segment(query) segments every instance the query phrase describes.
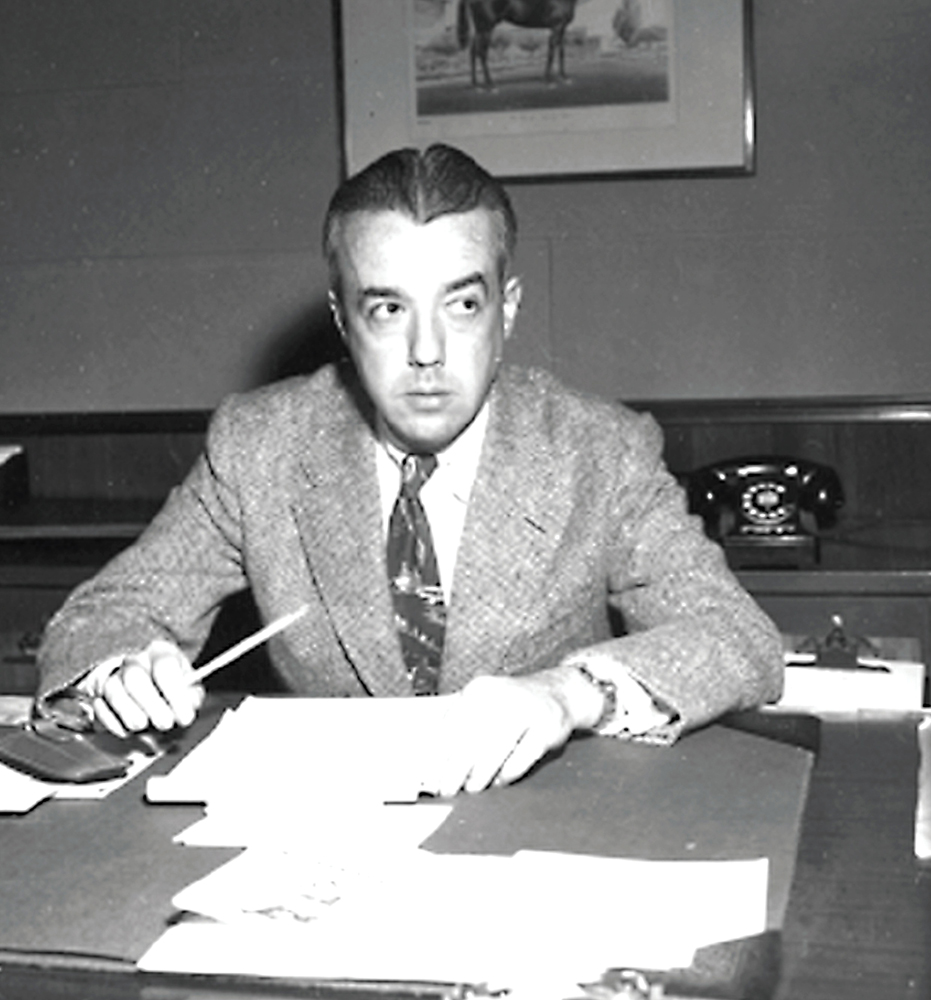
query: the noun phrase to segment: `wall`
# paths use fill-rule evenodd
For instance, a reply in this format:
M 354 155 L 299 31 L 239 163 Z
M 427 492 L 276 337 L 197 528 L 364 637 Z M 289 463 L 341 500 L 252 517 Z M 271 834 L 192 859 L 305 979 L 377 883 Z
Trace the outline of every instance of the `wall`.
M 331 4 L 326 0 L 0 0 L 0 366 L 0 411 L 152 409 L 212 407 L 224 393 L 265 380 L 313 358 L 312 332 L 320 329 L 320 296 L 326 282 L 317 247 L 320 218 L 340 171 Z
M 931 5 L 920 0 L 754 0 L 757 109 L 757 171 L 751 178 L 597 181 L 567 185 L 518 185 L 514 196 L 522 219 L 534 295 L 546 299 L 540 325 L 547 337 L 539 353 L 561 373 L 599 393 L 630 398 L 896 394 L 927 395 L 931 388 L 931 352 L 927 350 L 931 255 Z
M 327 0 L 0 0 L 0 392 L 0 412 L 210 408 L 225 394 L 314 363 L 332 344 L 324 303 L 325 279 L 316 244 L 320 218 L 340 170 L 333 8 Z M 925 348 L 925 318 L 930 312 L 931 146 L 931 4 L 919 0 L 754 0 L 758 156 L 754 177 L 617 179 L 511 184 L 522 225 L 520 260 L 528 291 L 511 357 L 547 364 L 583 389 L 631 399 L 900 394 L 927 396 L 931 385 L 931 353 Z

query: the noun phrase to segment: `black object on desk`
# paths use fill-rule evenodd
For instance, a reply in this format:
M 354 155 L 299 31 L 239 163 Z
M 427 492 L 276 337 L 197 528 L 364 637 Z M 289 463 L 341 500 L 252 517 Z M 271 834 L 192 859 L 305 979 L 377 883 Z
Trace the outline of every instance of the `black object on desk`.
M 79 733 L 50 724 L 37 723 L 37 726 L 0 727 L 0 762 L 45 781 L 56 782 L 88 783 L 122 777 L 128 772 L 130 761 L 125 748 L 120 748 L 115 752 L 106 750 L 97 745 L 90 734 Z

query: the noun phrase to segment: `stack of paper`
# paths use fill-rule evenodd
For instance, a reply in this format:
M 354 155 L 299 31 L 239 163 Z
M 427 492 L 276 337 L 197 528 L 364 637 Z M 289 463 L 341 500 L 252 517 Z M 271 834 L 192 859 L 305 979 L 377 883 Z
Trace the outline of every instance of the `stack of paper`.
M 428 699 L 359 699 L 249 698 L 223 716 L 210 735 L 167 775 L 152 777 L 147 784 L 147 800 L 155 802 L 183 802 L 250 801 L 260 809 L 269 803 L 291 801 L 296 795 L 308 799 L 351 796 L 355 802 L 415 802 L 421 790 L 424 761 L 429 759 L 429 748 L 436 745 L 434 734 L 443 726 L 455 695 Z
M 766 859 L 730 862 L 659 862 L 523 851 L 513 856 L 437 855 L 422 851 L 398 852 L 387 864 L 385 856 L 317 858 L 304 852 L 269 852 L 251 849 L 174 897 L 175 905 L 192 915 L 169 929 L 138 963 L 143 970 L 301 978 L 463 982 L 526 990 L 536 998 L 573 995 L 580 982 L 598 978 L 608 967 L 665 968 L 688 966 L 697 947 L 764 931 L 768 867 Z
M 149 800 L 206 802 L 206 817 L 175 838 L 186 845 L 246 846 L 243 854 L 177 894 L 172 902 L 183 914 L 142 957 L 138 967 L 151 971 L 317 979 L 433 981 L 494 984 L 535 1000 L 576 995 L 579 982 L 598 978 L 608 967 L 668 968 L 689 965 L 697 947 L 760 933 L 767 927 L 768 859 L 659 861 L 522 850 L 513 855 L 437 854 L 418 847 L 448 817 L 451 806 L 417 799 L 423 758 L 448 712 L 447 698 L 427 699 L 249 699 L 222 719 L 211 735 L 168 775 L 148 780 Z
M 817 666 L 814 654 L 789 653 L 786 657 L 784 693 L 776 708 L 786 710 L 806 710 L 822 714 L 846 714 L 861 711 L 921 711 L 925 669 L 922 663 L 900 660 L 860 657 L 856 669 Z

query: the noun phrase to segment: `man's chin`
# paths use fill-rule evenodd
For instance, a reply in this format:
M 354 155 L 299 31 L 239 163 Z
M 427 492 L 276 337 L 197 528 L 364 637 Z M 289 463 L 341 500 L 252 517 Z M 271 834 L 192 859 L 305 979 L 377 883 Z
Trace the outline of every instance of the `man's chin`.
M 443 450 L 464 430 L 465 424 L 439 418 L 431 419 L 420 415 L 416 420 L 407 420 L 400 424 L 392 425 L 388 428 L 395 443 L 406 452 L 425 453 L 433 453 Z

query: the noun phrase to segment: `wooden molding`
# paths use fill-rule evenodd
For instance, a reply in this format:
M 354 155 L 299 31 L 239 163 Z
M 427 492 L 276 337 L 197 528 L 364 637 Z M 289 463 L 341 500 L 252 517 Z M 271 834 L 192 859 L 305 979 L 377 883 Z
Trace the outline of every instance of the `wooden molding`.
M 894 397 L 800 397 L 791 398 L 748 400 L 711 399 L 624 401 L 634 409 L 651 412 L 662 425 L 685 424 L 807 423 L 888 422 L 919 423 L 931 422 L 931 399 L 914 399 Z
M 205 431 L 211 414 L 211 410 L 165 410 L 161 411 L 129 411 L 107 412 L 0 414 L 0 436 L 5 438 L 18 435 L 40 436 L 45 435 L 77 435 L 138 433 L 197 433 Z

